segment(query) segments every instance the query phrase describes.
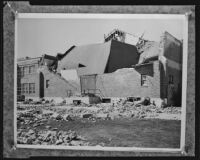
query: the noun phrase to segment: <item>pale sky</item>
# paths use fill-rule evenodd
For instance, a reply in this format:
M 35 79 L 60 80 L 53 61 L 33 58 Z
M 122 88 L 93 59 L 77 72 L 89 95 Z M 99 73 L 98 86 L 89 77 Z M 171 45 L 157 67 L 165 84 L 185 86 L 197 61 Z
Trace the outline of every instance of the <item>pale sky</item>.
M 167 31 L 178 39 L 183 39 L 183 20 L 177 19 L 170 20 L 148 19 L 85 19 L 31 19 L 18 19 L 17 34 L 17 43 L 18 53 L 17 57 L 19 58 L 27 56 L 30 57 L 38 57 L 47 54 L 55 56 L 58 53 L 63 53 L 67 50 L 73 45 L 77 46 L 104 42 L 104 34 L 107 34 L 114 29 L 119 29 L 126 32 L 140 36 L 145 30 L 144 38 L 150 40 L 159 41 L 161 34 L 165 31 Z

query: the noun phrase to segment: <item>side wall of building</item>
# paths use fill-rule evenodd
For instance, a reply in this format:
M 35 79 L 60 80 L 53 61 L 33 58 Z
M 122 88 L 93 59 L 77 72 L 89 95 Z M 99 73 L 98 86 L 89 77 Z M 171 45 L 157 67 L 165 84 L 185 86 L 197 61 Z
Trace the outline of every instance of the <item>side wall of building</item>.
M 21 78 L 20 82 L 21 84 L 28 83 L 28 84 L 33 83 L 35 84 L 35 93 L 23 93 L 23 96 L 24 94 L 26 99 L 31 98 L 35 97 L 34 98 L 40 97 L 39 96 L 40 89 L 39 86 L 39 74 L 37 73 L 33 74 L 27 75 L 25 77 Z
M 126 68 L 115 71 L 117 72 L 107 74 L 99 75 L 97 75 L 96 86 L 96 88 L 100 90 L 102 94 L 102 96 L 109 97 L 123 97 L 132 96 L 147 97 L 145 96 L 156 98 L 160 98 L 160 74 L 159 65 L 160 65 L 159 61 L 156 61 L 151 64 L 145 65 L 140 66 L 136 68 Z M 143 74 L 147 76 L 147 85 L 142 87 L 141 82 L 141 75 Z
M 170 34 L 167 32 L 166 31 L 162 37 L 162 42 L 164 45 L 163 44 L 164 49 L 164 53 L 163 54 L 166 58 L 171 60 L 180 64 L 182 63 L 182 42 L 178 40 Z
M 168 82 L 169 86 L 168 84 L 168 104 L 170 105 L 181 106 L 181 102 L 182 86 L 182 74 L 181 70 L 176 69 L 169 65 L 168 64 L 167 70 Z M 172 84 L 169 84 L 170 78 L 169 80 L 170 75 L 171 76 L 173 77 L 173 81 Z
M 39 63 L 40 59 L 38 58 L 32 58 L 34 59 L 29 59 L 21 61 L 18 61 L 17 68 L 17 85 L 18 95 L 24 95 L 25 97 L 25 99 L 30 99 L 39 98 L 40 89 L 39 84 L 40 83 L 39 74 L 37 71 L 38 67 L 39 67 Z M 22 74 L 20 68 L 25 66 L 28 72 Z M 29 84 L 34 84 L 34 93 L 32 90 L 30 93 L 30 89 Z M 29 66 L 34 66 L 34 71 L 30 73 L 29 72 Z M 23 84 L 27 84 L 28 85 L 26 89 L 27 90 L 23 92 L 22 90 L 26 90 L 22 87 Z
M 47 68 L 43 68 L 39 71 L 41 71 L 44 77 L 44 98 L 47 97 L 60 97 L 64 98 L 67 97 L 74 95 L 78 93 L 80 93 L 80 86 L 75 83 L 72 81 L 68 81 L 64 79 L 64 78 L 57 74 L 49 71 Z
M 163 53 L 162 53 L 166 58 L 167 59 L 166 64 L 166 72 L 161 72 L 161 97 L 167 97 L 168 104 L 181 106 L 181 101 L 182 81 L 182 45 L 181 41 L 177 40 L 176 38 L 169 34 L 170 33 L 165 32 L 162 38 L 161 45 L 163 49 Z

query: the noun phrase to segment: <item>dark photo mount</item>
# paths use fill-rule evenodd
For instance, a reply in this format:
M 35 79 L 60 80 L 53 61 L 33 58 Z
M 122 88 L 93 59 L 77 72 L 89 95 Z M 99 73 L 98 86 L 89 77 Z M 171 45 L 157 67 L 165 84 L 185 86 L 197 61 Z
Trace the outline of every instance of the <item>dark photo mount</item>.
M 84 68 L 88 66 L 83 63 L 80 63 L 76 66 L 79 68 L 85 69 Z M 186 142 L 186 151 L 185 149 L 186 153 L 185 152 L 186 156 L 188 152 L 190 155 L 191 150 L 190 147 L 188 147 L 187 143 L 189 142 Z M 174 77 L 170 75 L 169 77 L 169 81 L 167 81 L 171 84 L 169 85 L 172 85 L 174 81 Z M 51 86 L 51 85 L 50 81 L 44 81 L 44 83 L 48 83 L 44 86 L 42 87 L 47 88 Z M 128 100 L 130 102 L 134 101 L 138 98 L 136 97 L 128 97 L 127 101 Z M 31 84 L 29 84 L 29 91 L 27 91 L 31 93 L 32 91 L 33 93 L 32 88 L 33 90 L 33 85 Z M 36 3 L 32 3 L 33 7 L 34 5 L 39 7 L 42 4 Z M 144 76 L 143 77 L 143 81 L 139 82 L 141 83 L 144 84 L 147 82 L 145 82 L 146 80 Z M 81 104 L 82 102 L 78 100 L 75 102 L 79 102 L 75 104 L 77 106 Z M 71 91 L 67 91 L 67 95 L 70 95 L 68 96 L 72 95 L 72 92 Z M 46 5 L 45 1 L 42 5 L 46 6 L 44 5 Z M 52 70 L 56 69 L 52 66 L 52 68 L 51 66 Z M 109 71 L 108 68 L 108 66 L 105 71 Z M 60 5 L 62 5 L 61 3 L 56 6 L 58 7 Z M 6 5 L 4 2 L 4 9 Z M 93 93 L 88 93 L 91 95 L 93 95 Z M 22 150 L 19 148 L 17 148 L 17 150 Z M 18 8 L 14 5 L 13 9 L 14 8 L 16 8 L 14 7 Z M 134 66 L 137 68 L 140 66 Z M 43 97 L 45 93 L 43 93 L 42 97 Z M 70 117 L 68 117 L 68 118 L 70 122 Z M 93 92 L 94 90 L 92 91 L 91 89 L 90 92 Z M 86 94 L 88 94 L 87 92 L 89 91 L 87 91 Z M 198 150 L 197 148 L 194 149 Z M 108 101 L 105 102 L 108 103 Z M 148 61 L 147 64 L 149 63 Z M 67 67 L 66 70 L 68 69 Z M 76 154 L 75 151 L 74 153 Z M 90 116 L 89 114 L 88 116 Z M 31 2 L 30 3 L 31 5 Z M 39 111 L 38 112 L 39 114 Z

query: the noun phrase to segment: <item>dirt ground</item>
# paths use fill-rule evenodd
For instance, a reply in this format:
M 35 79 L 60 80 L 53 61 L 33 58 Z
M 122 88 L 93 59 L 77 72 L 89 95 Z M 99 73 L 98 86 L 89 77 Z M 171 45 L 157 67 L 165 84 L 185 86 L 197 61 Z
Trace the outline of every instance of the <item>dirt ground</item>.
M 84 104 L 76 105 L 73 104 L 69 105 L 61 104 L 63 105 L 41 104 L 36 105 L 30 104 L 18 104 L 17 111 L 17 142 L 20 144 L 30 144 L 53 145 L 80 146 L 107 146 L 130 147 L 141 147 L 178 148 L 180 141 L 180 128 L 181 107 L 175 107 L 159 108 L 153 105 L 143 106 L 137 106 L 130 102 L 122 102 L 114 105 L 107 103 L 102 104 L 88 105 Z

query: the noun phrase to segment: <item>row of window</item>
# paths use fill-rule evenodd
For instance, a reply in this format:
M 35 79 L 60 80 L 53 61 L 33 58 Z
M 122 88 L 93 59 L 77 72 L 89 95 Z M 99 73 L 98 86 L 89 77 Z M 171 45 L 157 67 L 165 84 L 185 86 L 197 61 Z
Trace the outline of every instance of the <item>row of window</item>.
M 30 94 L 35 93 L 35 83 L 22 83 L 24 84 L 19 85 L 17 89 L 18 94 Z
M 35 65 L 30 65 L 32 66 L 26 66 L 20 67 L 18 71 L 18 75 L 22 76 L 23 77 L 25 75 L 32 74 L 36 72 L 36 70 Z

